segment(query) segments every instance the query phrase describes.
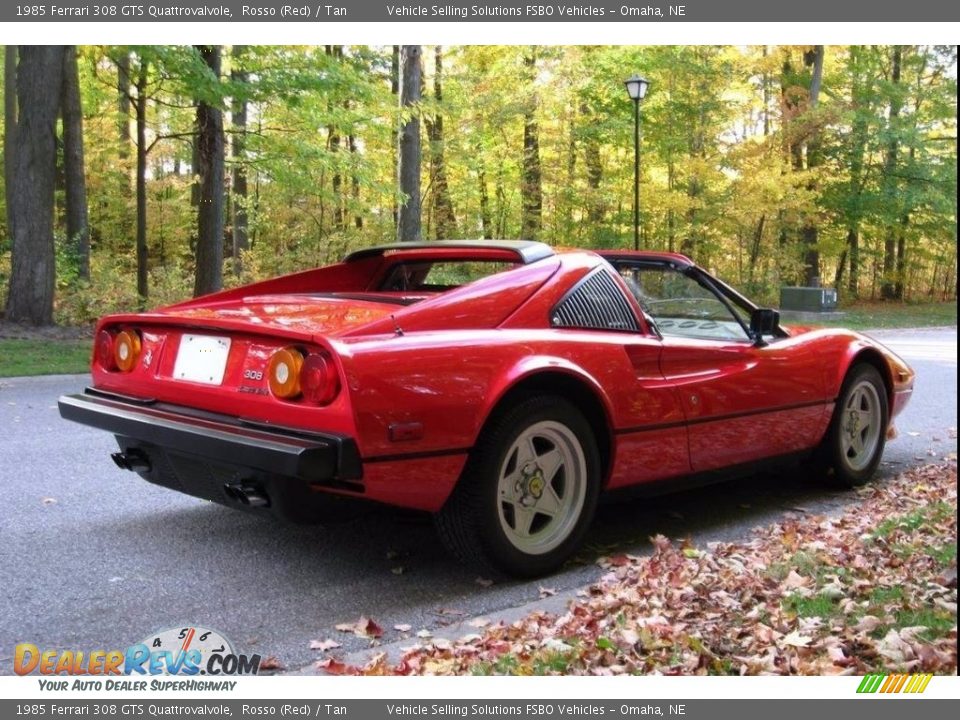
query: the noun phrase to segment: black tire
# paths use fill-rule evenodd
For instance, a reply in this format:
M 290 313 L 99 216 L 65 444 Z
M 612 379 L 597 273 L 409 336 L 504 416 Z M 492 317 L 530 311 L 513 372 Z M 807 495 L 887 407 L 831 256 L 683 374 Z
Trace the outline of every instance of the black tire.
M 448 550 L 461 560 L 485 570 L 516 577 L 533 577 L 549 573 L 561 565 L 579 546 L 595 512 L 601 484 L 601 463 L 594 434 L 582 413 L 568 401 L 554 395 L 528 399 L 495 416 L 485 428 L 450 499 L 434 518 L 438 533 Z
M 889 422 L 889 407 L 887 391 L 882 378 L 876 368 L 867 364 L 857 364 L 850 369 L 845 379 L 828 429 L 819 452 L 820 463 L 829 483 L 841 487 L 850 488 L 864 485 L 872 479 L 879 465 L 885 445 L 887 427 Z M 865 426 L 862 419 L 865 415 L 871 418 L 869 426 Z

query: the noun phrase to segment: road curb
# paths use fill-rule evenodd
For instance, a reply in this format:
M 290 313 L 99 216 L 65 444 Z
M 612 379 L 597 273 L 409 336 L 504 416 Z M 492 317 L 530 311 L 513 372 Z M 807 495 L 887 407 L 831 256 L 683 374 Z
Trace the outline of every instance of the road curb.
M 579 587 L 574 589 L 563 591 L 551 596 L 508 608 L 499 611 L 466 618 L 444 627 L 431 630 L 433 634 L 429 639 L 418 638 L 414 635 L 338 656 L 336 652 L 327 652 L 319 654 L 316 662 L 302 668 L 283 671 L 283 675 L 328 675 L 324 671 L 316 667 L 316 663 L 329 658 L 334 658 L 346 664 L 361 667 L 368 663 L 373 657 L 385 652 L 387 665 L 396 665 L 406 650 L 418 646 L 424 647 L 440 640 L 454 641 L 466 635 L 481 634 L 487 629 L 500 623 L 509 625 L 535 612 L 544 612 L 558 614 L 566 612 L 571 601 L 575 600 L 585 588 Z M 479 628 L 473 623 L 481 619 L 489 620 L 489 624 Z M 598 580 L 601 573 L 598 566 Z

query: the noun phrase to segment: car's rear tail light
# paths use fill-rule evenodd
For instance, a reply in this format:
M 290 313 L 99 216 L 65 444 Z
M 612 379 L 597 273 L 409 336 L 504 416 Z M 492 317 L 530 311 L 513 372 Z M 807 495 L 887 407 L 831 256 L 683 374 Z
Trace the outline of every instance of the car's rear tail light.
M 123 330 L 117 334 L 114 340 L 114 358 L 116 367 L 125 372 L 129 372 L 135 367 L 141 351 L 141 342 L 139 334 L 135 331 L 131 330 Z
M 327 405 L 335 399 L 340 389 L 339 379 L 332 360 L 326 353 L 309 354 L 304 360 L 300 373 L 300 387 L 305 399 L 317 405 Z
M 113 334 L 106 330 L 101 330 L 97 336 L 95 348 L 95 356 L 99 365 L 106 370 L 112 371 L 117 369 L 114 353 L 114 338 Z
M 299 395 L 301 391 L 300 382 L 300 373 L 304 358 L 300 351 L 292 347 L 287 347 L 279 350 L 274 353 L 270 360 L 268 371 L 268 379 L 270 390 L 274 396 L 286 399 L 293 398 Z

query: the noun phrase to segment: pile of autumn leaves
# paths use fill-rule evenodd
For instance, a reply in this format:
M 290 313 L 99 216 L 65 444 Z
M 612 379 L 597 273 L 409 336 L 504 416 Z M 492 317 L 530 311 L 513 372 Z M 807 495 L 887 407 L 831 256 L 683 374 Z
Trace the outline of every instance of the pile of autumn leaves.
M 329 673 L 374 675 L 503 673 L 516 674 L 857 674 L 885 671 L 955 673 L 957 668 L 956 602 L 957 480 L 955 463 L 914 469 L 882 485 L 861 490 L 861 499 L 839 517 L 828 518 L 792 511 L 782 522 L 756 531 L 751 542 L 713 543 L 701 550 L 656 536 L 651 557 L 617 556 L 599 560 L 606 574 L 571 603 L 565 615 L 534 613 L 510 625 L 495 624 L 455 641 L 431 640 L 407 649 L 396 665 L 382 653 L 360 668 L 328 659 L 317 665 Z

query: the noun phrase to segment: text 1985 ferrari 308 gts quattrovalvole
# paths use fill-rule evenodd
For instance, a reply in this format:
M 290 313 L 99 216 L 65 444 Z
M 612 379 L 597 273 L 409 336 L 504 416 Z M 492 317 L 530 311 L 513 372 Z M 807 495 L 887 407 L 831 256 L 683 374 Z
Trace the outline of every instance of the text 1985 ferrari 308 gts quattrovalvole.
M 109 431 L 118 437 L 116 463 L 160 485 L 239 508 L 305 519 L 333 492 L 434 513 L 439 534 L 456 555 L 516 575 L 536 575 L 555 569 L 581 542 L 602 491 L 683 477 L 707 479 L 773 459 L 809 457 L 836 481 L 850 485 L 867 481 L 878 466 L 891 423 L 911 396 L 915 373 L 895 354 L 863 335 L 845 330 L 780 327 L 777 312 L 759 307 L 679 254 L 560 251 L 536 242 L 452 241 L 368 248 L 352 253 L 342 263 L 241 287 L 149 312 L 105 317 L 98 325 L 92 366 L 93 386 L 84 393 L 59 399 L 63 417 Z

